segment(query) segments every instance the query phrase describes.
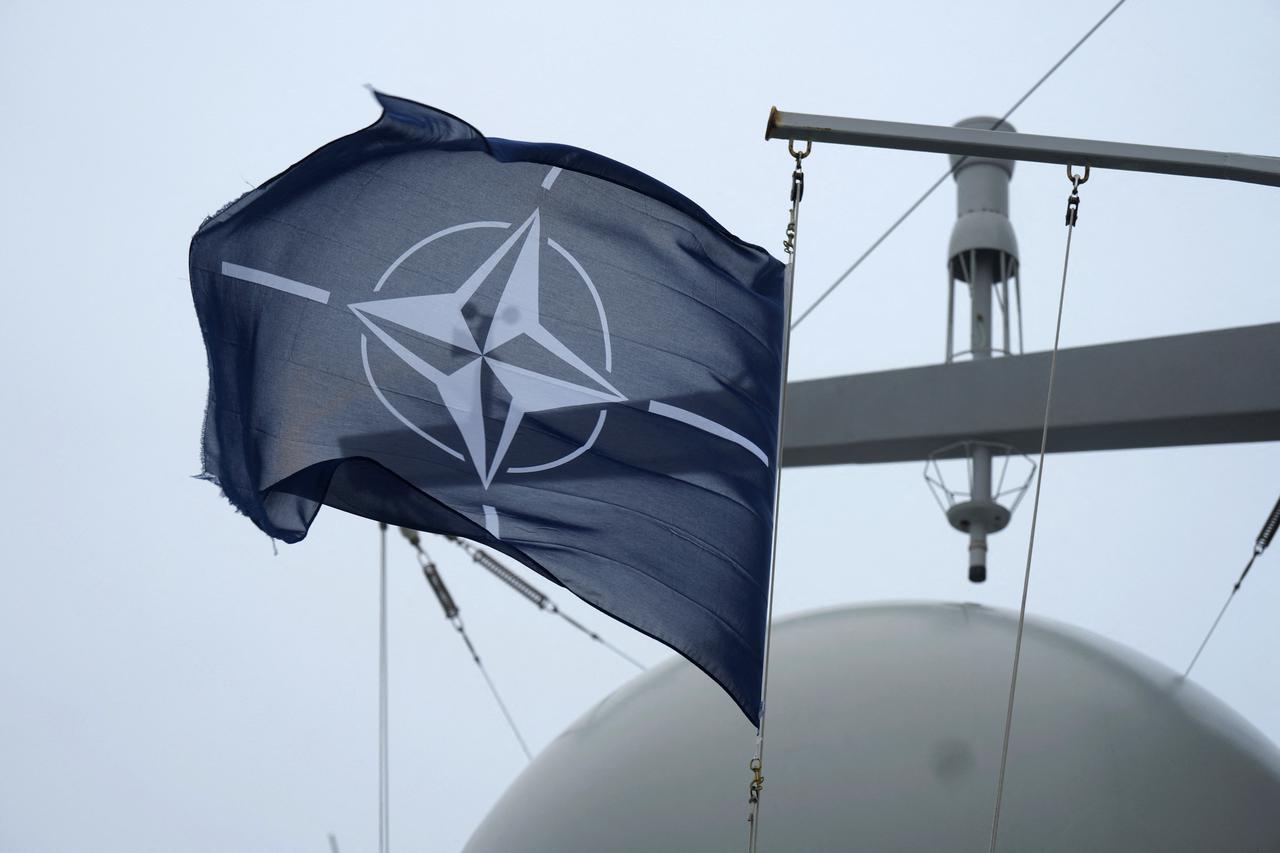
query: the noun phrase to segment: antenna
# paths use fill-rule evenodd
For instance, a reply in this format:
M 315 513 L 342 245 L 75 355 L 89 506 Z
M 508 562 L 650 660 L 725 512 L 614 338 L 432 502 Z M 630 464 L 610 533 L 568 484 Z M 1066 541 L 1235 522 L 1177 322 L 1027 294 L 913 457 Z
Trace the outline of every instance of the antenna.
M 1014 168 L 1013 160 L 990 157 L 951 155 L 952 174 L 957 184 L 957 218 L 952 231 L 948 253 L 948 302 L 946 344 L 946 363 L 966 358 L 977 361 L 1014 354 L 1012 339 L 1012 316 L 1016 313 L 1017 352 L 1022 353 L 1021 298 L 1017 241 L 1009 216 L 1009 184 Z M 1000 488 L 992 484 L 993 456 L 1005 455 L 1005 465 L 1013 449 L 986 442 L 964 442 L 961 449 L 968 460 L 969 482 L 965 501 L 952 501 L 945 514 L 953 527 L 969 536 L 969 580 L 976 583 L 987 579 L 987 536 L 1006 527 L 1013 510 L 999 504 Z M 968 350 L 956 351 L 956 291 L 959 283 L 967 284 L 970 306 Z M 1006 121 L 990 117 L 975 117 L 959 122 L 956 127 L 1011 132 L 1016 129 Z M 942 455 L 955 447 L 936 450 L 934 457 Z M 941 474 L 932 456 L 933 470 Z M 958 494 L 938 483 L 950 495 Z

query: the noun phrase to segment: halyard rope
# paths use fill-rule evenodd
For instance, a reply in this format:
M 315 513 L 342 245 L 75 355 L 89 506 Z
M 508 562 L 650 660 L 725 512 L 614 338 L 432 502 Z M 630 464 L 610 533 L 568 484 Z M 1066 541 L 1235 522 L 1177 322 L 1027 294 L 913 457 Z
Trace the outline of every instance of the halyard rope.
M 763 763 L 766 712 L 777 557 L 781 476 L 781 463 L 791 325 L 790 321 L 794 283 L 799 206 L 804 192 L 804 177 L 802 161 L 811 152 L 811 143 L 807 143 L 803 151 L 796 151 L 793 141 L 788 141 L 788 150 L 795 162 L 790 193 L 791 209 L 784 242 L 784 250 L 789 256 L 784 278 L 784 313 L 778 429 L 775 451 L 773 522 L 767 601 L 761 692 L 755 754 L 748 766 L 753 776 L 749 785 L 748 814 L 749 833 L 748 842 L 748 853 L 756 853 L 758 837 L 760 795 L 764 784 Z

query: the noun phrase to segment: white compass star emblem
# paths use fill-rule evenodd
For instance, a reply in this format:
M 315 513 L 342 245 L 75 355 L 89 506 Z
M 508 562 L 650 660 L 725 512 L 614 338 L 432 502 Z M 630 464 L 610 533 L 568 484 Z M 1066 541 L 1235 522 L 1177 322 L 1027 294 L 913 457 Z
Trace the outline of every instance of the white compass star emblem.
M 539 249 L 541 241 L 539 211 L 535 211 L 452 293 L 391 298 L 352 304 L 348 306 L 383 344 L 436 388 L 455 423 L 483 485 L 487 488 L 493 481 L 525 414 L 585 405 L 623 402 L 626 398 L 613 385 L 543 326 L 539 317 Z M 573 382 L 530 370 L 493 355 L 496 349 L 522 335 L 529 337 L 582 378 L 583 382 Z M 482 342 L 467 321 L 465 306 L 494 270 L 514 250 L 518 253 Z M 397 340 L 393 326 L 406 329 L 473 354 L 474 358 L 448 374 L 428 362 Z M 498 443 L 491 455 L 487 452 L 482 397 L 482 367 L 487 365 L 511 397 Z

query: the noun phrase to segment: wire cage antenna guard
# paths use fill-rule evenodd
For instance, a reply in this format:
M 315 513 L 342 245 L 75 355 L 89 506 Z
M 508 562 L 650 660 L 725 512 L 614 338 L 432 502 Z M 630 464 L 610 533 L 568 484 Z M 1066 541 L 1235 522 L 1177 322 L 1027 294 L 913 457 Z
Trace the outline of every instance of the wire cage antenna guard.
M 953 528 L 967 535 L 969 539 L 969 580 L 976 583 L 985 581 L 987 574 L 987 536 L 1005 529 L 1028 490 L 1038 466 L 1030 459 L 1010 445 L 973 440 L 952 443 L 933 452 L 926 461 L 924 477 L 935 500 Z M 964 458 L 967 476 L 966 488 L 948 486 L 940 461 L 957 457 Z M 1010 463 L 1020 457 L 1026 468 L 1026 476 L 1009 482 L 1012 473 Z M 998 478 L 994 478 L 994 463 L 997 456 L 1001 458 Z
M 924 477 L 936 502 L 945 515 L 952 507 L 970 498 L 972 492 L 973 464 L 972 450 L 976 445 L 990 449 L 993 457 L 999 456 L 1003 458 L 999 477 L 992 495 L 997 502 L 1010 495 L 1015 495 L 1008 514 L 1013 514 L 1027 492 L 1035 474 L 1036 464 L 1028 455 L 1007 444 L 972 440 L 951 443 L 931 453 L 925 463 Z M 939 461 L 966 462 L 969 489 L 953 489 L 947 486 Z M 1028 466 L 1027 474 L 1020 482 L 1005 488 L 1005 481 L 1009 475 L 1010 459 L 1019 458 Z

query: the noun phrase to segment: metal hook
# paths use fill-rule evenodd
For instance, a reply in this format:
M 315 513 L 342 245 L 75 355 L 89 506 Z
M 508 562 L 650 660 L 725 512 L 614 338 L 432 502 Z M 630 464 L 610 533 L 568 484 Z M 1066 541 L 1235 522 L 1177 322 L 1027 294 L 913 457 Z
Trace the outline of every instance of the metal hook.
M 1075 187 L 1081 185 L 1088 181 L 1090 174 L 1090 167 L 1085 165 L 1083 176 L 1072 173 L 1072 166 L 1068 164 L 1066 168 L 1067 175 Z
M 753 804 L 757 803 L 764 784 L 764 778 L 762 774 L 762 762 L 760 758 L 753 758 L 749 764 L 749 768 L 754 776 L 749 786 L 749 803 Z
M 806 141 L 804 152 L 797 152 L 794 147 L 795 140 L 788 140 L 788 151 L 790 155 L 798 161 L 803 159 L 809 155 L 811 151 L 812 141 Z

